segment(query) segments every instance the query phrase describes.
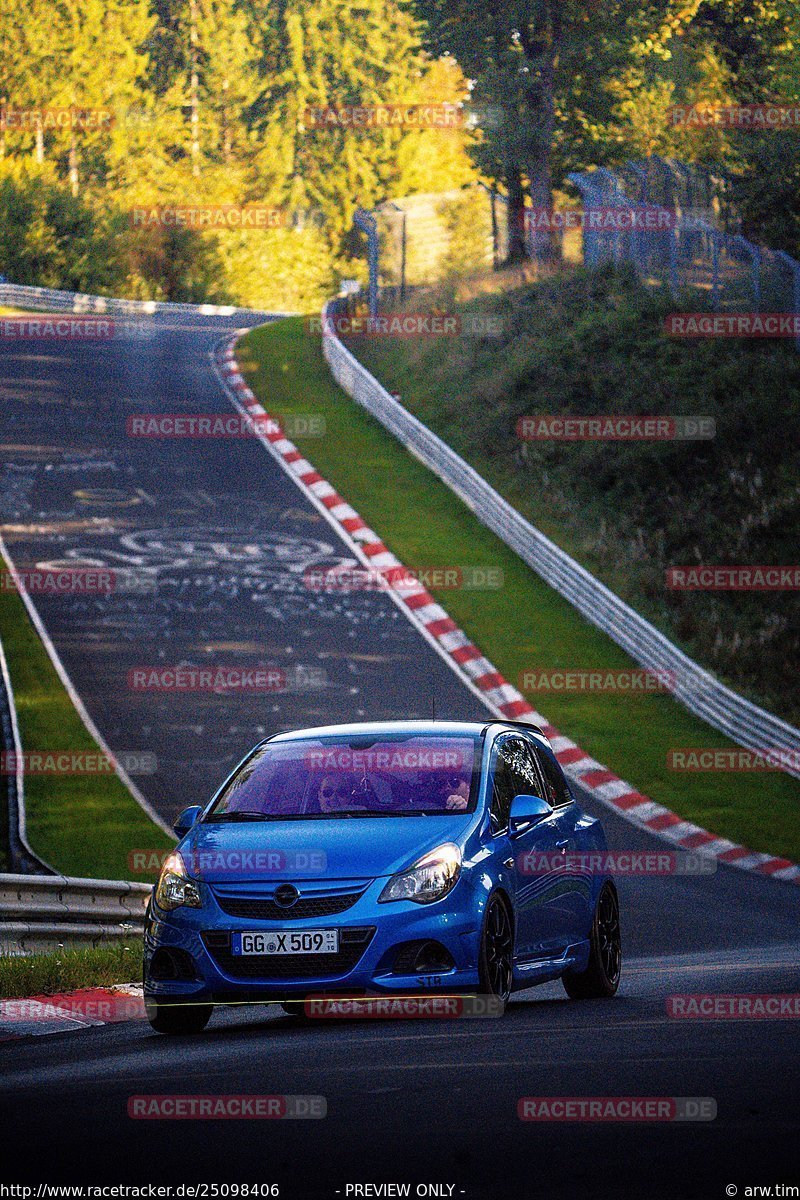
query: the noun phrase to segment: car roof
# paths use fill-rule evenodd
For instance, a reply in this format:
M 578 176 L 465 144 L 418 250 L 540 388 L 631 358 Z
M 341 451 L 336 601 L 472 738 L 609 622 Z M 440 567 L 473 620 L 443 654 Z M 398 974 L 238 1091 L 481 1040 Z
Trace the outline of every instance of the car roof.
M 442 720 L 426 719 L 383 721 L 369 721 L 321 726 L 281 732 L 266 738 L 264 742 L 284 742 L 307 738 L 383 736 L 422 734 L 449 736 L 481 736 L 490 729 L 505 730 L 523 730 L 549 745 L 543 732 L 538 726 L 519 721 L 491 718 L 469 721 Z

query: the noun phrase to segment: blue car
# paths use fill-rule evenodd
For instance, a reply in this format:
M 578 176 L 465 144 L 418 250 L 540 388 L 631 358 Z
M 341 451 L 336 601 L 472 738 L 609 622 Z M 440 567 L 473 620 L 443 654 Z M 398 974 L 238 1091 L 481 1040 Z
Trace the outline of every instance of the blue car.
M 218 1003 L 278 1001 L 289 1012 L 302 1012 L 310 997 L 441 995 L 465 994 L 489 998 L 501 1012 L 512 991 L 560 977 L 571 998 L 610 997 L 617 991 L 621 966 L 619 907 L 614 881 L 602 870 L 606 843 L 601 824 L 578 807 L 546 737 L 531 725 L 499 720 L 472 722 L 416 721 L 342 725 L 278 734 L 256 745 L 205 807 L 186 808 L 174 827 L 181 840 L 165 863 L 147 910 L 143 986 L 148 1016 L 156 1031 L 174 1034 L 200 1032 Z

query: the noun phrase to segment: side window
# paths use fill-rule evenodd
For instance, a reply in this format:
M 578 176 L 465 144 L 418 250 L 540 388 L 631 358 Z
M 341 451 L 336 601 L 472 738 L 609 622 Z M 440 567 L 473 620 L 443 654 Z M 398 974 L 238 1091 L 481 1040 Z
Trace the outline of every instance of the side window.
M 494 771 L 491 806 L 491 822 L 492 830 L 496 833 L 507 827 L 511 804 L 514 794 L 514 785 L 511 769 L 502 752 L 497 755 Z
M 512 799 L 519 794 L 540 794 L 541 786 L 526 741 L 517 737 L 510 737 L 503 740 L 497 756 L 494 774 L 491 811 L 492 826 L 495 832 L 507 827 Z
M 568 804 L 571 800 L 571 796 L 567 788 L 563 774 L 554 757 L 542 748 L 537 747 L 534 752 L 546 784 L 546 798 L 553 807 Z

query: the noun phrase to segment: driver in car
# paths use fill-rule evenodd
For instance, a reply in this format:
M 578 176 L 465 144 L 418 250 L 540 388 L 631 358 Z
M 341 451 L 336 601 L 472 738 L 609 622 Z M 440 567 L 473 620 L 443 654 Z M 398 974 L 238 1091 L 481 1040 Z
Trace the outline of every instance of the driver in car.
M 355 791 L 353 781 L 347 776 L 336 776 L 328 775 L 323 777 L 319 788 L 318 799 L 320 812 L 331 813 L 357 807 L 355 803 Z
M 466 810 L 469 800 L 470 782 L 459 775 L 444 775 L 440 781 L 440 794 L 444 808 L 451 811 L 461 811 Z

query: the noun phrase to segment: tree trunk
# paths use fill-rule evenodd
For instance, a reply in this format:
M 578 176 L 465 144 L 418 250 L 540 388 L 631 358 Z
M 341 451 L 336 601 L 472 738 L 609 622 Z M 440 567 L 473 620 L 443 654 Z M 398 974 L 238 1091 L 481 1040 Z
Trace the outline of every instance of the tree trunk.
M 508 202 L 508 240 L 506 262 L 510 264 L 522 261 L 527 257 L 525 233 L 525 196 L 521 172 L 518 166 L 512 165 L 506 170 L 505 179 Z
M 558 231 L 552 228 L 552 221 L 541 219 L 542 215 L 552 213 L 552 174 L 549 156 L 542 156 L 529 166 L 529 194 L 534 211 L 540 215 L 540 220 L 532 224 L 529 232 L 528 247 L 530 256 L 537 261 L 550 261 L 560 257 L 561 240 Z
M 68 169 L 69 181 L 71 192 L 74 197 L 78 197 L 79 191 L 78 156 L 76 138 L 74 128 L 71 128 L 70 135 L 70 141 L 68 159 Z
M 226 77 L 223 82 L 223 102 L 222 113 L 223 135 L 223 158 L 226 163 L 230 163 L 232 155 L 232 133 L 229 115 L 229 81 Z
M 190 98 L 191 106 L 190 113 L 192 174 L 196 177 L 200 175 L 199 104 L 199 85 L 197 44 L 198 40 L 197 27 L 197 13 L 196 0 L 191 0 L 190 7 Z
M 542 36 L 533 58 L 535 86 L 527 92 L 532 127 L 536 132 L 537 153 L 533 161 L 528 164 L 529 193 L 532 205 L 539 212 L 552 213 L 553 200 L 552 158 L 555 124 L 555 86 L 562 35 L 561 18 L 561 0 L 546 0 Z M 553 229 L 550 222 L 544 221 L 532 227 L 528 245 L 530 256 L 539 261 L 551 261 L 561 258 L 562 245 L 560 232 Z

